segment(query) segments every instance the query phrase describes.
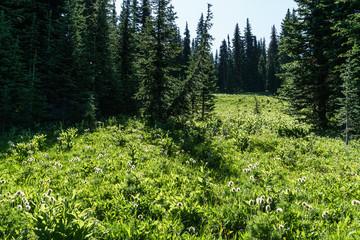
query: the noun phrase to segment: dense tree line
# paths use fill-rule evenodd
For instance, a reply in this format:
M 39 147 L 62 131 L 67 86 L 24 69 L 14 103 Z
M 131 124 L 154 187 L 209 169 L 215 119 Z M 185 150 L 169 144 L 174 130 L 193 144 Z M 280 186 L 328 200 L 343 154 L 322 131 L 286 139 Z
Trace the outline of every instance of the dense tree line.
M 90 126 L 94 123 L 97 118 L 120 114 L 141 114 L 155 121 L 165 121 L 172 117 L 201 115 L 203 118 L 212 108 L 212 95 L 215 91 L 215 74 L 210 50 L 212 38 L 209 34 L 212 16 L 210 8 L 196 37 L 196 48 L 191 46 L 190 34 L 187 25 L 184 38 L 180 34 L 175 22 L 176 16 L 170 0 L 143 1 L 131 0 L 124 0 L 119 17 L 115 9 L 115 0 L 63 0 L 49 1 L 38 0 L 24 1 L 2 0 L 0 4 L 0 120 L 2 132 L 13 126 L 29 127 L 37 123 L 52 121 L 74 122 L 81 121 Z
M 359 86 L 359 22 L 360 1 L 296 0 L 298 8 L 294 14 L 288 13 L 283 23 L 283 30 L 280 41 L 280 52 L 279 57 L 282 64 L 282 78 L 284 82 L 282 94 L 289 102 L 293 113 L 313 124 L 317 129 L 328 130 L 345 129 L 347 136 L 351 135 L 355 136 L 360 133 L 359 121 L 360 123 L 359 100 L 360 95 Z
M 218 81 L 218 88 L 219 92 L 228 93 L 251 92 L 263 92 L 267 91 L 275 94 L 281 85 L 281 81 L 277 75 L 280 73 L 280 64 L 278 48 L 279 48 L 279 38 L 274 25 L 271 30 L 271 41 L 267 49 L 264 39 L 257 40 L 256 36 L 253 35 L 251 25 L 248 18 L 244 32 L 244 36 L 242 36 L 238 24 L 235 27 L 234 34 L 231 42 L 229 35 L 227 40 L 223 40 L 218 54 L 215 57 Z
M 270 43 L 267 48 L 264 38 L 259 40 L 252 34 L 251 21 L 247 20 L 243 33 L 237 24 L 232 35 L 222 41 L 220 49 L 213 58 L 211 50 L 212 37 L 209 33 L 212 23 L 211 4 L 206 15 L 201 14 L 196 31 L 196 35 L 192 38 L 187 24 L 183 36 L 175 23 L 176 16 L 170 0 L 124 0 L 119 17 L 116 12 L 114 0 L 56 0 L 52 1 L 34 0 L 3 0 L 0 4 L 0 123 L 2 132 L 13 126 L 29 127 L 37 123 L 53 121 L 72 122 L 82 121 L 90 127 L 98 118 L 121 114 L 140 114 L 153 121 L 166 121 L 174 117 L 188 117 L 199 116 L 204 118 L 212 111 L 214 104 L 214 92 L 234 93 L 245 92 L 261 92 L 280 93 L 290 104 L 291 112 L 322 130 L 344 130 L 347 137 L 360 135 L 360 102 L 359 57 L 360 3 L 356 1 L 340 0 L 296 0 L 298 9 L 287 12 L 282 24 L 280 33 L 272 26 Z

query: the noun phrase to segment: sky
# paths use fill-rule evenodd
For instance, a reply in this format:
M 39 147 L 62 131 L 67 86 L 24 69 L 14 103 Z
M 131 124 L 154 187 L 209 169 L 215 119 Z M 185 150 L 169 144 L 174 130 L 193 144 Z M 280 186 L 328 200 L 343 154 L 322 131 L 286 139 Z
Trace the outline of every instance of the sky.
M 246 24 L 246 20 L 248 17 L 252 28 L 252 32 L 258 39 L 265 38 L 267 46 L 269 44 L 271 32 L 271 28 L 274 24 L 279 35 L 281 28 L 281 23 L 285 16 L 288 9 L 292 10 L 297 8 L 297 4 L 292 0 L 172 0 L 171 2 L 177 14 L 177 24 L 183 37 L 186 21 L 188 23 L 192 39 L 196 36 L 195 32 L 201 13 L 206 14 L 208 3 L 212 4 L 212 11 L 214 15 L 213 21 L 213 26 L 210 32 L 215 39 L 213 42 L 213 51 L 220 48 L 222 40 L 227 38 L 228 33 L 232 40 L 235 26 L 238 22 L 241 32 L 242 37 Z M 117 0 L 117 10 L 120 14 L 122 0 Z

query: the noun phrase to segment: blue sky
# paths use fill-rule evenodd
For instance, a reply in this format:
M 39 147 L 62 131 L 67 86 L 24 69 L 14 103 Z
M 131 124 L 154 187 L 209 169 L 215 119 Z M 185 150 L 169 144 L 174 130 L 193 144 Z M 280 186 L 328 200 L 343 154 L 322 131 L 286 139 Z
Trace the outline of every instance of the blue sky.
M 195 37 L 195 32 L 197 24 L 201 14 L 202 13 L 206 14 L 207 7 L 207 3 L 213 4 L 212 11 L 214 14 L 213 25 L 211 33 L 215 39 L 213 43 L 213 50 L 218 49 L 220 46 L 222 40 L 226 38 L 229 33 L 231 40 L 232 38 L 236 23 L 238 23 L 242 34 L 246 24 L 246 19 L 249 18 L 253 33 L 258 39 L 265 37 L 267 46 L 269 43 L 271 28 L 274 24 L 279 34 L 281 30 L 281 23 L 285 16 L 287 9 L 297 8 L 297 4 L 292 0 L 171 0 L 177 14 L 177 23 L 183 36 L 186 21 L 188 22 L 191 33 L 191 38 Z M 121 6 L 122 0 L 117 0 L 117 6 Z M 120 11 L 120 7 L 118 7 L 118 14 Z

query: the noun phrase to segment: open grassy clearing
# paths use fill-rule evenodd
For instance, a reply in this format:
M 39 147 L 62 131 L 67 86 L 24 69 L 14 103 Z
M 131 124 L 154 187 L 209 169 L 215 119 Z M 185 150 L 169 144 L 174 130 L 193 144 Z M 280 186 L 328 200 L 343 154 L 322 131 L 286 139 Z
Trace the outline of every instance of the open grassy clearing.
M 284 113 L 285 104 L 272 97 L 247 95 L 217 95 L 215 116 L 207 121 L 191 121 L 181 124 L 175 121 L 164 125 L 150 126 L 137 119 L 110 119 L 106 122 L 98 124 L 98 128 L 92 131 L 79 128 L 59 130 L 56 141 L 40 133 L 27 141 L 10 143 L 1 156 L 0 173 L 0 239 L 212 239 L 216 238 L 259 239 L 360 239 L 359 210 L 360 206 L 359 175 L 360 143 L 353 141 L 348 147 L 340 140 L 316 136 L 310 132 L 309 127 L 299 123 Z

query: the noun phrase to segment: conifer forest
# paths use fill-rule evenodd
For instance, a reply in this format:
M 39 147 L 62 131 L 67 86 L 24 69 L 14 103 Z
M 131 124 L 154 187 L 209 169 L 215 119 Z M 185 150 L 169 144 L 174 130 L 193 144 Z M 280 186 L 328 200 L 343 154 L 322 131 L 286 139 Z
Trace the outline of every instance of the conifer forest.
M 191 36 L 188 23 L 182 33 L 176 23 L 177 14 L 171 0 L 123 0 L 121 8 L 115 9 L 116 0 L 0 0 L 0 239 L 313 239 L 360 239 L 360 75 L 360 0 L 294 0 L 298 7 L 285 12 L 280 29 L 269 28 L 270 43 L 254 35 L 250 19 L 244 16 L 244 30 L 237 23 L 218 47 L 213 45 L 212 29 L 214 22 L 213 6 L 208 3 L 206 12 L 199 13 L 195 36 Z

